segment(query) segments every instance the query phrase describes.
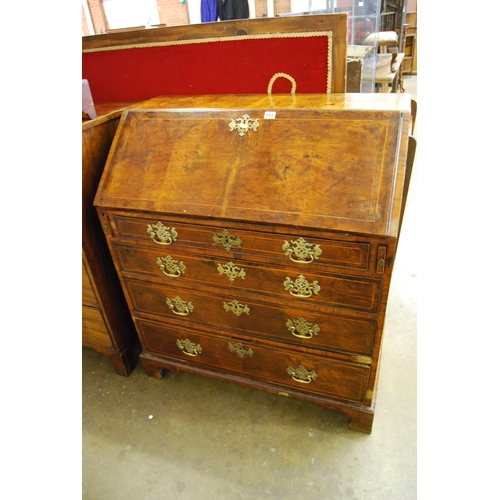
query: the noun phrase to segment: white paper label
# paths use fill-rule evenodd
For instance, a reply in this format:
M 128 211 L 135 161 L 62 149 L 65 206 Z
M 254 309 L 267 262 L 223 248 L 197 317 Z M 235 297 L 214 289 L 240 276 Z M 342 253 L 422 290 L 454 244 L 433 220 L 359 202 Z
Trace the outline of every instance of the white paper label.
M 276 112 L 274 111 L 266 111 L 264 115 L 264 119 L 275 119 L 276 115 Z

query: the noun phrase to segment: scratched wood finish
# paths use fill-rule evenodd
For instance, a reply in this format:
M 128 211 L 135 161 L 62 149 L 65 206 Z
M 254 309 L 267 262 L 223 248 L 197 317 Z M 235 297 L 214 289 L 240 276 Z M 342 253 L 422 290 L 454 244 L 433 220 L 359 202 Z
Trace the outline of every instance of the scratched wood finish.
M 352 428 L 369 433 L 372 428 L 385 314 L 408 180 L 405 171 L 410 122 L 410 100 L 398 95 L 362 96 L 331 95 L 257 96 L 208 96 L 153 99 L 124 112 L 94 201 L 141 341 L 141 361 L 148 375 L 161 377 L 164 369 L 184 370 L 310 401 L 347 414 Z M 259 121 L 258 127 L 239 136 L 228 123 L 245 114 Z M 307 259 L 290 259 L 290 245 L 309 251 Z M 167 260 L 173 266 L 169 274 L 164 272 Z M 272 118 L 264 118 L 267 111 L 276 112 Z M 161 239 L 160 229 L 167 232 Z

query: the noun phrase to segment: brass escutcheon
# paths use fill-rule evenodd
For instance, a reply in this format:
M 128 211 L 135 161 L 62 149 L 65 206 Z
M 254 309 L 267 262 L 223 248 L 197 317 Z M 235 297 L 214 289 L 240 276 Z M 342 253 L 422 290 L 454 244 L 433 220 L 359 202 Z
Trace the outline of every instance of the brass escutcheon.
M 182 261 L 177 261 L 173 259 L 169 254 L 165 257 L 157 257 L 156 263 L 161 271 L 167 276 L 172 277 L 178 277 L 185 273 L 186 267 Z
M 306 339 L 313 337 L 313 335 L 317 335 L 320 331 L 319 325 L 308 322 L 303 318 L 297 319 L 287 319 L 286 325 L 289 331 L 295 336 L 299 338 Z
M 302 298 L 306 298 L 312 296 L 313 292 L 316 296 L 321 289 L 317 281 L 314 281 L 311 285 L 305 277 L 301 274 L 295 281 L 292 281 L 291 278 L 287 277 L 284 283 L 285 290 L 289 291 L 291 295 Z
M 282 248 L 291 261 L 298 263 L 303 263 L 307 264 L 317 260 L 322 253 L 322 251 L 319 245 L 312 246 L 314 245 L 308 242 L 303 238 L 301 237 L 296 240 L 292 240 L 291 243 L 285 240 Z
M 251 119 L 249 115 L 245 114 L 240 118 L 232 119 L 229 124 L 229 130 L 232 131 L 237 130 L 238 134 L 241 136 L 245 135 L 250 129 L 256 132 L 259 125 L 258 119 Z
M 156 224 L 152 225 L 148 225 L 147 230 L 148 233 L 155 243 L 163 245 L 170 245 L 174 241 L 176 241 L 178 234 L 174 228 L 166 227 L 160 221 Z
M 242 244 L 242 241 L 240 237 L 234 236 L 226 229 L 221 233 L 212 233 L 212 239 L 215 245 L 222 245 L 226 251 L 230 251 L 233 248 L 241 248 Z
M 240 315 L 244 313 L 248 315 L 249 315 L 250 310 L 247 305 L 242 304 L 237 301 L 238 300 L 234 300 L 228 303 L 224 302 L 223 303 L 223 308 L 224 308 L 226 312 L 232 312 L 237 316 L 242 316 Z
M 241 343 L 234 344 L 228 343 L 228 347 L 231 352 L 236 352 L 238 356 L 242 358 L 246 355 L 250 357 L 252 357 L 253 353 L 253 351 L 250 347 L 247 351 Z
M 178 339 L 176 343 L 180 350 L 185 354 L 189 356 L 193 356 L 193 357 L 198 355 L 202 353 L 202 348 L 199 344 L 195 344 L 188 339 L 182 340 L 182 341 Z
M 296 382 L 307 384 L 312 382 L 312 381 L 317 379 L 317 373 L 313 370 L 309 371 L 301 364 L 296 370 L 290 366 L 287 367 L 286 373 L 292 377 Z
M 183 300 L 178 296 L 173 299 L 166 298 L 166 302 L 168 306 L 174 314 L 185 316 L 194 311 L 194 307 L 192 303 Z
M 224 265 L 220 264 L 216 265 L 220 275 L 226 275 L 230 281 L 234 281 L 238 277 L 245 279 L 246 274 L 243 268 L 236 266 L 231 262 Z

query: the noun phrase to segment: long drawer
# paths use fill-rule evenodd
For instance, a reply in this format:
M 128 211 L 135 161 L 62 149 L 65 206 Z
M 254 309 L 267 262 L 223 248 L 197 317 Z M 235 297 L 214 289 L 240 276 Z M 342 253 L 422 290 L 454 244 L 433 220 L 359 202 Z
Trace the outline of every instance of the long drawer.
M 184 289 L 126 279 L 126 286 L 133 305 L 134 314 L 143 314 L 162 317 L 185 326 L 190 325 L 206 328 L 212 328 L 254 336 L 307 347 L 371 356 L 376 328 L 376 321 L 362 318 L 358 318 L 321 312 L 314 309 L 299 308 L 290 303 L 286 305 L 276 303 L 264 302 L 263 297 L 247 294 L 233 294 L 224 291 L 208 293 L 204 291 Z
M 343 362 L 303 353 L 273 348 L 253 342 L 241 342 L 237 339 L 204 334 L 192 330 L 139 320 L 137 322 L 144 348 L 149 352 L 175 358 L 184 362 L 214 368 L 264 382 L 305 390 L 310 393 L 315 393 L 357 402 L 364 402 L 370 370 L 370 366 Z
M 332 240 L 314 237 L 304 237 L 300 234 L 275 234 L 263 231 L 251 231 L 230 227 L 205 226 L 192 224 L 185 224 L 174 221 L 115 216 L 113 219 L 115 228 L 115 236 L 121 239 L 130 239 L 136 242 L 140 241 L 158 247 L 188 248 L 193 252 L 219 251 L 223 255 L 236 256 L 254 261 L 267 262 L 285 266 L 293 264 L 319 270 L 326 267 L 332 267 L 365 272 L 369 269 L 371 244 L 364 242 Z
M 230 289 L 238 289 L 250 292 L 268 294 L 284 299 L 310 300 L 317 304 L 323 304 L 365 312 L 374 313 L 378 310 L 380 295 L 380 280 L 347 276 L 322 274 L 288 268 L 275 267 L 265 264 L 258 264 L 241 261 L 234 262 L 209 256 L 204 257 L 171 251 L 164 252 L 119 244 L 115 244 L 115 248 L 120 262 L 122 272 L 131 277 L 135 274 L 138 279 L 143 275 L 165 279 L 181 286 L 188 286 L 194 284 L 216 285 Z

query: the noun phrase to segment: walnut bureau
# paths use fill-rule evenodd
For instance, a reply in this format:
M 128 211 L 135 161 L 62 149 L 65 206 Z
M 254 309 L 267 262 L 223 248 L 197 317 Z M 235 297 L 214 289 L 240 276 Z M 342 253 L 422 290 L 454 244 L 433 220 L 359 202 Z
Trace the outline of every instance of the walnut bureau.
M 372 429 L 386 306 L 404 207 L 406 166 L 410 121 L 410 97 L 403 94 L 300 94 L 292 95 L 202 96 L 158 97 L 123 112 L 94 202 L 141 342 L 141 362 L 148 375 L 161 378 L 164 369 L 183 370 L 313 402 L 348 415 L 351 427 L 369 434 Z

